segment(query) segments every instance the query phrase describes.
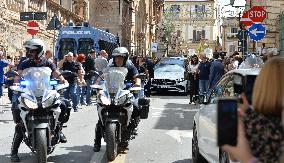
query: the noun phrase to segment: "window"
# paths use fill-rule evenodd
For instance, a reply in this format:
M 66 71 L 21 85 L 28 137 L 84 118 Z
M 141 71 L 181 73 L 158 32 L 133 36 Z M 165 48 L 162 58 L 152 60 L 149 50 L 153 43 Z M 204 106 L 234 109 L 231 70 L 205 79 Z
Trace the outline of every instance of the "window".
M 238 33 L 238 28 L 234 27 L 231 28 L 231 33 Z
M 180 5 L 171 5 L 170 11 L 174 17 L 179 17 L 180 11 Z
M 202 39 L 200 38 L 205 38 L 205 30 L 193 30 L 193 42 L 198 42 Z
M 205 5 L 195 5 L 195 12 L 197 15 L 197 17 L 204 17 L 205 11 Z

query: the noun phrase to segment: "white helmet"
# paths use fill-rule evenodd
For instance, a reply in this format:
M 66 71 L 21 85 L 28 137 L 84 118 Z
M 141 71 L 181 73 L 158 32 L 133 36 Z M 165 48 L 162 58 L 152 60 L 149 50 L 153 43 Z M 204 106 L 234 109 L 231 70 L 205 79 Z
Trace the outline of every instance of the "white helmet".
M 31 39 L 25 42 L 23 45 L 25 48 L 28 54 L 28 51 L 33 50 L 37 50 L 37 58 L 41 58 L 44 57 L 45 51 L 46 53 L 46 48 L 44 42 L 42 40 L 33 38 L 34 39 Z

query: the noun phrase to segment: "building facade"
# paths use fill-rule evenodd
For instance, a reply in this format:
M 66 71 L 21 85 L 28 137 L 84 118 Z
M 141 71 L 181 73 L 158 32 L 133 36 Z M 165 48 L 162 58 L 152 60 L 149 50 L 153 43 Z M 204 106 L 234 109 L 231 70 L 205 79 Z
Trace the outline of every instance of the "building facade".
M 216 0 L 202 0 L 204 1 L 196 0 L 165 0 L 164 11 L 164 15 L 169 15 L 173 21 L 174 27 L 174 32 L 172 33 L 173 39 L 167 40 L 171 45 L 167 48 L 169 54 L 172 53 L 187 55 L 192 55 L 193 52 L 197 54 L 201 52 L 206 48 L 211 49 L 215 51 L 215 47 L 217 43 L 218 30 L 216 21 L 218 8 Z
M 50 31 L 46 30 L 46 28 L 51 19 L 56 14 L 62 24 L 62 25 L 66 25 L 70 20 L 76 23 L 80 23 L 84 21 L 88 18 L 88 12 L 84 11 L 84 12 L 81 11 L 87 9 L 87 5 L 86 1 L 82 0 L 78 4 L 80 4 L 81 6 L 74 4 L 73 0 L 68 2 L 60 0 L 1 0 L 0 3 L 0 49 L 5 52 L 5 55 L 8 56 L 18 55 L 18 51 L 23 48 L 22 46 L 24 42 L 33 37 L 27 33 L 27 21 L 20 21 L 20 12 L 47 12 L 48 17 L 47 20 L 43 20 L 37 21 L 39 24 L 39 31 L 35 38 L 39 38 L 44 40 L 46 44 L 48 49 L 52 49 L 54 33 L 54 31 Z M 82 3 L 85 4 L 82 8 Z
M 239 27 L 239 22 L 237 17 L 223 17 L 221 23 L 221 35 L 220 35 L 222 42 L 222 50 L 223 52 L 227 52 L 226 55 L 228 56 L 232 54 L 236 51 L 239 51 L 238 46 L 238 41 L 239 41 L 237 37 L 238 32 L 240 28 Z
M 91 25 L 96 27 L 110 32 L 116 35 L 120 38 L 119 41 L 121 46 L 127 47 L 132 55 L 151 55 L 150 47 L 151 43 L 156 41 L 157 37 L 157 27 L 161 19 L 161 15 L 163 7 L 163 0 L 94 0 L 89 2 L 90 9 L 89 14 L 89 21 Z
M 262 23 L 266 28 L 267 29 L 265 38 L 257 43 L 253 48 L 251 40 L 250 42 L 250 50 L 252 51 L 256 51 L 260 50 L 260 51 L 265 48 L 273 48 L 278 49 L 275 51 L 279 51 L 283 47 L 284 36 L 281 40 L 280 34 L 284 32 L 284 31 L 280 31 L 281 29 L 281 22 L 280 21 L 283 16 L 282 12 L 283 14 L 284 8 L 283 10 L 284 5 L 284 1 L 274 0 L 246 0 L 246 10 L 249 10 L 251 7 L 256 6 L 264 6 L 265 9 L 268 14 L 267 17 Z M 284 23 L 283 21 L 283 25 L 284 27 Z M 284 30 L 284 28 L 282 28 L 282 30 Z

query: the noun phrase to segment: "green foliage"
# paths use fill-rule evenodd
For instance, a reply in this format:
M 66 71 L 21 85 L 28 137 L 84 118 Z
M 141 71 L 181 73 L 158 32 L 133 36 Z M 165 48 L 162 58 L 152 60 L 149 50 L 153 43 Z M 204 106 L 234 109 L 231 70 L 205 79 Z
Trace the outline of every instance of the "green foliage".
M 163 25 L 164 27 L 165 41 L 170 41 L 171 39 L 172 33 L 175 32 L 175 27 L 173 22 L 174 20 L 173 18 L 173 14 L 169 12 L 165 12 L 164 15 L 164 20 Z

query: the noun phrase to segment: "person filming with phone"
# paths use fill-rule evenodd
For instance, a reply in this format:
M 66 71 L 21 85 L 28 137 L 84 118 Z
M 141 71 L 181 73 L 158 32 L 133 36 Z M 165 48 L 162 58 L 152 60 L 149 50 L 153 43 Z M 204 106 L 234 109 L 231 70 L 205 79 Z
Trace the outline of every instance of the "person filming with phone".
M 243 103 L 238 111 L 236 146 L 226 144 L 221 146 L 222 150 L 228 153 L 232 161 L 239 161 L 242 163 L 277 163 L 279 162 L 284 163 L 284 159 L 281 160 L 284 156 L 283 150 L 281 150 L 284 144 L 284 132 L 283 128 L 284 124 L 283 117 L 281 118 L 283 112 L 284 104 L 283 102 L 284 98 L 284 58 L 274 57 L 274 58 L 266 62 L 261 69 L 259 74 L 256 78 L 252 95 L 252 105 L 249 104 L 244 93 L 241 95 Z

